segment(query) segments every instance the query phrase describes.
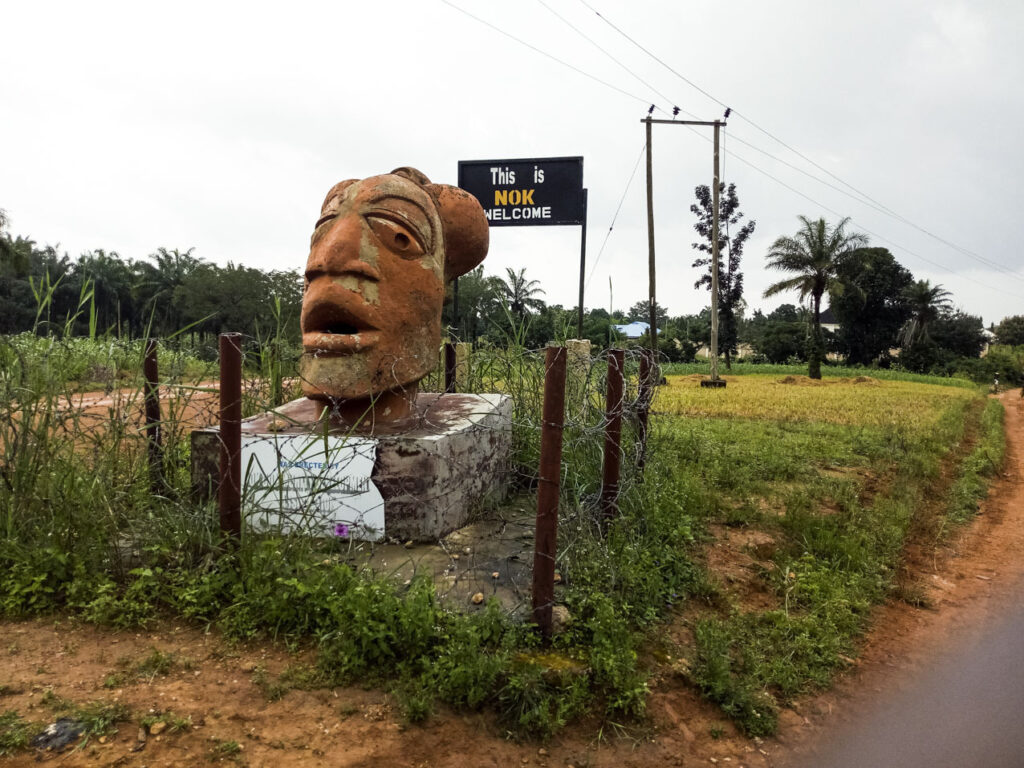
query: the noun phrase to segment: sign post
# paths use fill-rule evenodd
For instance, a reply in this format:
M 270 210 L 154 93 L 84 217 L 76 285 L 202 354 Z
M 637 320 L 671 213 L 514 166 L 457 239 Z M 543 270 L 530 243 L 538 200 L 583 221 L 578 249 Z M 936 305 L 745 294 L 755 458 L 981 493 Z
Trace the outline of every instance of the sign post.
M 583 187 L 583 157 L 566 157 L 500 160 L 460 161 L 458 165 L 458 186 L 474 195 L 482 206 L 491 226 L 581 225 L 582 229 L 580 280 L 578 316 L 578 333 L 582 338 L 584 277 L 586 244 L 587 191 Z

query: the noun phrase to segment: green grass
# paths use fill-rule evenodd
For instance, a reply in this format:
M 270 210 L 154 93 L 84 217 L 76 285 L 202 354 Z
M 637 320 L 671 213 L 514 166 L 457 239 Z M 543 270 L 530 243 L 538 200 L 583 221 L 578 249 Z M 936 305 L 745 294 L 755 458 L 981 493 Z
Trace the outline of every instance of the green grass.
M 948 514 L 949 520 L 955 524 L 967 523 L 977 512 L 979 503 L 987 493 L 989 482 L 1002 467 L 1005 453 L 1004 408 L 997 399 L 989 399 L 986 403 L 980 419 L 978 439 L 973 451 L 965 459 L 960 469 L 959 475 L 951 490 Z
M 959 387 L 974 390 L 979 386 L 966 376 L 944 376 L 914 373 L 897 369 L 885 369 L 831 365 L 822 365 L 822 377 L 827 378 L 850 378 L 860 376 L 865 376 L 887 381 L 901 381 Z M 728 377 L 750 375 L 807 376 L 807 364 L 769 364 L 745 363 L 733 363 L 731 370 L 726 370 L 722 364 L 719 370 L 720 375 Z M 664 375 L 684 375 L 701 374 L 710 375 L 710 366 L 708 362 L 696 362 L 692 363 L 662 363 L 661 370 Z
M 936 413 L 930 427 L 909 428 L 802 423 L 675 420 L 673 429 L 679 440 L 677 460 L 700 468 L 717 501 L 708 506 L 710 520 L 750 526 L 772 536 L 772 556 L 762 559 L 758 582 L 776 598 L 777 609 L 751 610 L 726 594 L 718 609 L 708 611 L 694 623 L 695 648 L 688 650 L 688 678 L 751 736 L 774 732 L 777 707 L 808 691 L 828 685 L 834 672 L 856 654 L 857 640 L 866 627 L 872 606 L 889 596 L 904 541 L 915 515 L 928 514 L 923 495 L 935 483 L 948 449 L 963 440 L 966 421 L 978 415 L 977 398 L 934 403 Z M 729 512 L 751 495 L 768 500 L 768 512 L 730 521 Z M 1000 432 L 991 416 L 989 433 Z
M 270 538 L 246 534 L 236 552 L 221 551 L 215 511 L 190 500 L 187 429 L 172 418 L 165 425 L 164 489 L 153 494 L 139 425 L 112 412 L 94 422 L 63 407 L 80 365 L 74 344 L 0 340 L 0 355 L 19 361 L 0 376 L 0 615 L 23 616 L 63 610 L 100 624 L 135 629 L 169 615 L 218 628 L 230 638 L 263 638 L 316 649 L 316 665 L 271 678 L 264 669 L 253 672 L 253 682 L 273 701 L 292 688 L 361 683 L 391 690 L 407 723 L 427 720 L 438 702 L 465 711 L 489 710 L 508 731 L 543 738 L 588 712 L 611 724 L 644 717 L 651 663 L 644 650 L 680 606 L 702 606 L 693 630 L 695 645 L 674 652 L 689 659 L 689 680 L 750 734 L 771 733 L 778 704 L 826 683 L 854 650 L 871 606 L 886 596 L 904 537 L 950 446 L 960 442 L 977 394 L 955 381 L 869 370 L 883 384 L 859 387 L 831 379 L 821 387 L 779 387 L 777 370 L 763 368 L 723 393 L 660 387 L 646 472 L 635 472 L 636 432 L 627 424 L 620 517 L 604 526 L 593 503 L 599 487 L 604 365 L 599 361 L 569 383 L 558 563 L 565 582 L 558 595 L 573 616 L 569 629 L 546 646 L 532 629 L 493 604 L 468 617 L 442 607 L 428 579 L 401 584 L 336 557 L 331 545 L 298 537 Z M 508 390 L 514 397 L 517 482 L 525 489 L 535 485 L 543 369 L 539 355 L 491 349 L 482 354 L 471 374 L 479 388 Z M 776 543 L 758 578 L 777 599 L 778 609 L 751 612 L 699 564 L 716 525 L 765 531 Z M 170 673 L 187 662 L 157 649 L 108 677 L 111 687 Z M 984 460 L 996 466 L 997 415 L 985 409 L 985 452 L 962 474 L 965 494 L 984 478 Z M 125 714 L 98 706 L 82 713 L 99 733 Z M 246 410 L 259 411 L 282 393 L 253 387 Z M 266 355 L 250 358 L 250 369 L 273 372 L 280 361 Z M 12 744 L 22 727 L 11 718 Z M 52 708 L 74 709 L 53 697 Z
M 14 710 L 8 710 L 0 713 L 0 756 L 5 756 L 13 754 L 18 751 L 27 748 L 32 738 L 40 731 L 42 727 L 25 720 Z

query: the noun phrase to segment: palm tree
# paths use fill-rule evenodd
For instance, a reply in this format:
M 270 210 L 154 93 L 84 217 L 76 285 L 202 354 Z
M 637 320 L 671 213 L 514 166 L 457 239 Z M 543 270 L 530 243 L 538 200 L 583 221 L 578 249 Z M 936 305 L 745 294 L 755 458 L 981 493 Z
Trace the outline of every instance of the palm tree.
M 899 338 L 902 349 L 907 349 L 917 342 L 929 339 L 928 326 L 951 308 L 950 293 L 938 284 L 932 286 L 928 280 L 919 280 L 907 287 L 903 293 L 913 314 L 900 331 Z
M 859 233 L 847 233 L 845 228 L 850 219 L 845 217 L 834 226 L 829 226 L 823 217 L 813 221 L 804 216 L 798 216 L 803 226 L 795 237 L 784 236 L 777 239 L 767 254 L 769 269 L 795 273 L 793 277 L 774 283 L 763 293 L 766 298 L 785 291 L 798 290 L 802 302 L 810 296 L 812 332 L 808 350 L 810 378 L 821 379 L 821 363 L 824 356 L 824 345 L 820 327 L 821 299 L 825 292 L 837 295 L 843 290 L 838 275 L 840 267 L 857 257 L 856 251 L 867 244 L 866 236 Z
M 80 256 L 74 270 L 83 280 L 89 280 L 93 289 L 98 322 L 101 330 L 115 329 L 118 336 L 122 333 L 121 323 L 122 317 L 127 321 L 134 316 L 132 301 L 133 276 L 131 263 L 125 261 L 115 252 L 108 253 L 102 249 L 95 249 Z
M 158 335 L 171 333 L 181 329 L 181 315 L 174 301 L 176 289 L 183 284 L 188 276 L 201 264 L 202 260 L 192 255 L 194 247 L 182 252 L 177 249 L 169 250 L 162 247 L 149 256 L 155 263 L 135 262 L 134 266 L 138 273 L 135 287 L 137 307 L 146 314 L 137 318 L 140 324 L 144 324 L 149 316 L 153 318 L 153 332 Z
M 478 266 L 458 279 L 458 293 L 459 309 L 458 326 L 453 329 L 456 335 L 463 340 L 475 342 L 480 333 L 480 325 L 501 305 L 499 301 L 501 278 L 485 275 L 483 266 Z M 449 313 L 454 311 L 453 303 L 446 306 Z M 448 287 L 453 287 L 455 283 L 450 283 Z
M 544 307 L 543 301 L 534 297 L 545 293 L 537 280 L 526 280 L 525 275 L 525 267 L 517 273 L 511 268 L 506 268 L 507 279 L 499 280 L 497 284 L 499 294 L 515 315 L 522 321 L 530 309 L 538 310 Z

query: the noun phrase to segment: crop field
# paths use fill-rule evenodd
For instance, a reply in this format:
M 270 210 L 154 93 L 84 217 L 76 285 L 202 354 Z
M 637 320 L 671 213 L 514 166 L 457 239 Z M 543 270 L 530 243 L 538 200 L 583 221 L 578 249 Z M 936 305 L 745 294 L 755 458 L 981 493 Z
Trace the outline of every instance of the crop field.
M 158 628 L 165 619 L 214 628 L 226 639 L 281 643 L 310 653 L 311 665 L 261 682 L 277 700 L 292 689 L 367 684 L 387 692 L 405 723 L 429 722 L 442 708 L 485 712 L 510 735 L 545 738 L 571 724 L 642 728 L 651 690 L 697 690 L 748 736 L 772 734 L 780 706 L 823 685 L 854 659 L 873 606 L 887 599 L 920 600 L 919 592 L 898 577 L 908 536 L 937 541 L 954 525 L 969 520 L 1002 458 L 1002 407 L 960 380 L 881 378 L 860 374 L 814 382 L 789 370 L 747 370 L 722 389 L 702 389 L 693 373 L 670 374 L 655 396 L 645 470 L 635 468 L 636 434 L 627 426 L 620 515 L 603 523 L 595 503 L 600 486 L 602 360 L 595 360 L 585 380 L 572 383 L 563 473 L 556 599 L 571 617 L 566 629 L 546 646 L 521 619 L 492 603 L 462 612 L 441 604 L 429 578 L 398 583 L 357 564 L 332 542 L 247 535 L 234 553 L 220 549 L 215 511 L 189 497 L 187 431 L 167 416 L 164 489 L 153 492 L 136 415 L 98 408 L 86 420 L 67 412 L 69 378 L 56 375 L 72 367 L 79 382 L 95 380 L 112 347 L 99 344 L 93 361 L 85 344 L 11 345 L 0 338 L 0 356 L 9 361 L 0 382 L 0 615 L 9 619 L 54 614 L 121 629 Z M 540 356 L 523 350 L 491 351 L 486 375 L 515 398 L 516 457 L 522 481 L 512 503 L 528 509 L 533 502 L 539 416 Z M 11 738 L 37 727 L 11 709 L 0 723 L 0 753 Z M 141 352 L 133 347 L 116 364 L 118 386 L 129 386 Z M 168 355 L 172 374 L 207 379 L 211 371 Z M 260 411 L 267 389 L 254 385 L 246 411 Z M 187 386 L 174 390 L 183 414 L 191 391 Z M 261 382 L 258 352 L 247 369 Z
M 814 380 L 798 375 L 748 375 L 741 377 L 724 377 L 729 384 L 725 389 L 706 389 L 699 386 L 700 375 L 668 377 L 669 385 L 659 393 L 658 410 L 671 415 L 758 419 L 895 428 L 917 431 L 933 428 L 948 408 L 971 401 L 976 395 L 974 388 L 900 381 L 885 381 L 866 376 Z

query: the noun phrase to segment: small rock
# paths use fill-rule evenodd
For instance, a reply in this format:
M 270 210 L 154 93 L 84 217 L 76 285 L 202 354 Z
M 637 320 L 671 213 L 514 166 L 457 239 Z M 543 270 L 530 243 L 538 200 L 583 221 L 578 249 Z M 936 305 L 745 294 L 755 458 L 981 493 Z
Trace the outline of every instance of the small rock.
M 477 592 L 472 596 L 471 600 L 473 604 L 478 605 L 480 604 L 485 600 L 483 592 Z
M 164 721 L 158 721 L 151 724 L 149 728 L 150 735 L 156 736 L 163 732 L 166 729 L 167 725 Z
M 565 631 L 572 622 L 572 617 L 567 607 L 560 605 L 555 605 L 552 609 L 552 633 L 557 634 Z

